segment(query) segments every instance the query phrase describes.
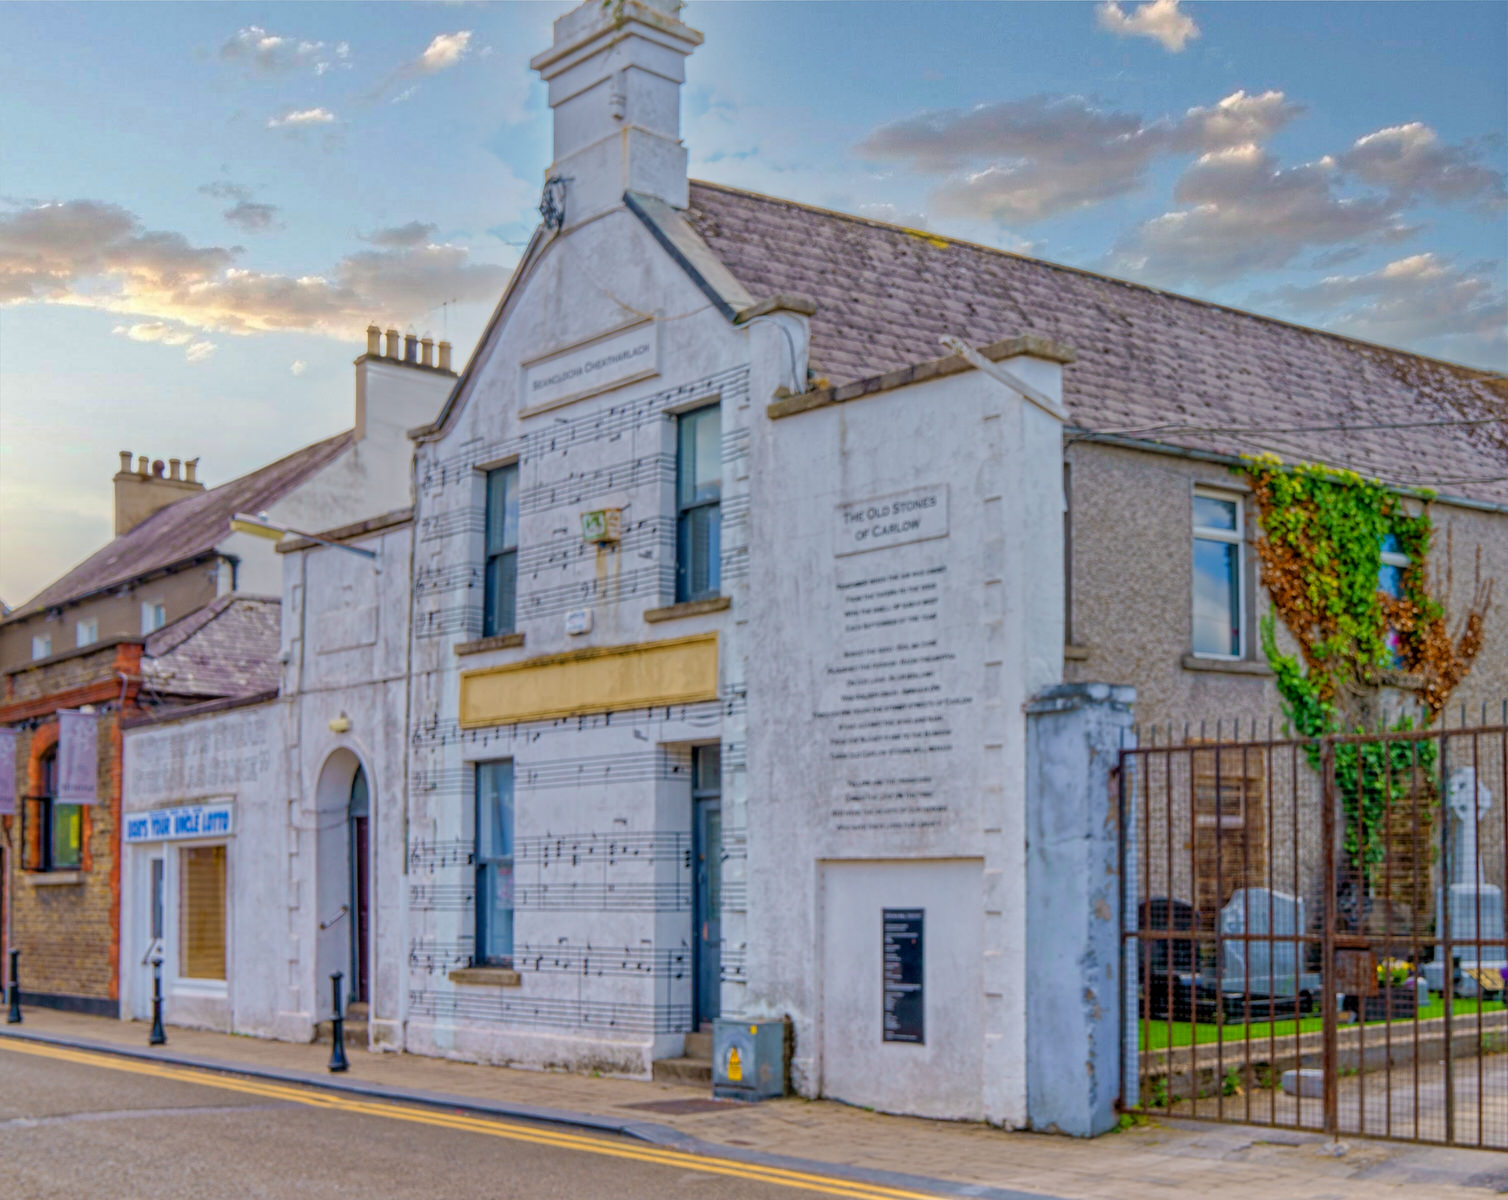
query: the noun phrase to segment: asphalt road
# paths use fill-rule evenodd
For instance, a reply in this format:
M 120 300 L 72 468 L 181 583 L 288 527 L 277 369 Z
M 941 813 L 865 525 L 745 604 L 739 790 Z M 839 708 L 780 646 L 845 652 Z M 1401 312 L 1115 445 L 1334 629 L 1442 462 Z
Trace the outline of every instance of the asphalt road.
M 788 1200 L 792 1197 L 834 1195 L 880 1200 L 903 1194 L 840 1180 L 797 1175 L 721 1160 L 699 1158 L 630 1140 L 339 1095 L 312 1089 L 27 1044 L 0 1043 L 0 1195 L 9 1200 L 272 1198 L 503 1200 L 600 1197 L 627 1200 Z

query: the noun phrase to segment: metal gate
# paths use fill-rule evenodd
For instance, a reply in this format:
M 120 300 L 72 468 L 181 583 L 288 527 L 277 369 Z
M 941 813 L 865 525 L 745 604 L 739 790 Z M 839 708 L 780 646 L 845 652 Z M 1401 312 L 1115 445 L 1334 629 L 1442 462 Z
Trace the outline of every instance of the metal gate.
M 1504 1008 L 1505 942 L 1503 898 L 1508 868 L 1504 815 L 1508 786 L 1507 724 L 1310 740 L 1155 740 L 1120 753 L 1126 1029 L 1135 1039 L 1134 1068 L 1124 1073 L 1123 1107 L 1149 1113 L 1508 1150 L 1508 1014 Z

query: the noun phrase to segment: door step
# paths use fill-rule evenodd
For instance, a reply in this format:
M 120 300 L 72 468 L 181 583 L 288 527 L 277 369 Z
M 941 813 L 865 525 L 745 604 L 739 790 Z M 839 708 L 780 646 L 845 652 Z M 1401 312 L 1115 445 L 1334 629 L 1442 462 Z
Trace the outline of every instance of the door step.
M 347 1008 L 344 1026 L 344 1038 L 346 1046 L 367 1047 L 369 1037 L 369 1005 L 363 1001 L 350 1004 Z M 332 1022 L 328 1019 L 317 1023 L 314 1041 L 318 1044 L 332 1044 Z
M 684 1056 L 677 1058 L 656 1060 L 653 1064 L 652 1075 L 654 1081 L 659 1082 L 710 1086 L 712 1081 L 712 1064 L 710 1056 L 706 1059 Z
M 684 1054 L 686 1058 L 703 1059 L 710 1063 L 713 1052 L 713 1036 L 710 1029 L 686 1034 L 684 1041 Z

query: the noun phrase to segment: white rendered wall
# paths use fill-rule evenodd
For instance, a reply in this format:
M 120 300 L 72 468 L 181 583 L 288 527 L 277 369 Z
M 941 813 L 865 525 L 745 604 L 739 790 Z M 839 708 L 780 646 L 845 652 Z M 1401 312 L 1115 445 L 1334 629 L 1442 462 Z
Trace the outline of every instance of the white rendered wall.
M 168 859 L 164 906 L 164 1016 L 168 1023 L 263 1035 L 274 1032 L 276 974 L 269 968 L 283 956 L 279 928 L 266 917 L 282 904 L 283 882 L 263 848 L 282 844 L 284 811 L 281 801 L 285 767 L 280 706 L 274 702 L 124 731 L 123 811 L 127 814 L 158 808 L 230 801 L 234 805 L 233 832 L 228 838 L 127 844 L 122 847 L 121 913 L 122 1013 L 141 1019 L 150 1017 L 151 975 L 141 963 L 149 940 L 145 894 L 149 884 L 147 860 L 158 852 Z M 179 981 L 177 857 L 182 847 L 218 843 L 227 846 L 227 980 L 223 989 L 196 981 Z
M 464 403 L 451 430 L 418 450 L 413 661 L 407 1049 L 491 1061 L 646 1074 L 653 1059 L 678 1055 L 690 1018 L 689 747 L 722 744 L 725 842 L 723 1009 L 737 1012 L 743 992 L 744 657 L 741 628 L 747 592 L 748 433 L 757 397 L 772 394 L 777 380 L 776 331 L 731 327 L 630 213 L 620 209 L 569 231 L 545 249 L 474 362 Z M 651 642 L 711 631 L 719 633 L 719 701 L 465 730 L 457 728 L 460 672 L 576 649 Z M 717 398 L 723 427 L 723 588 L 732 608 L 661 624 L 646 623 L 643 612 L 672 603 L 674 580 L 674 415 Z M 514 759 L 516 834 L 523 848 L 516 869 L 516 989 L 457 984 L 448 977 L 473 954 L 474 901 L 470 901 L 474 763 L 497 757 Z M 653 316 L 659 373 L 582 399 L 525 415 L 521 363 L 637 321 Z M 457 656 L 454 645 L 480 636 L 483 468 L 509 461 L 520 463 L 518 627 L 524 646 Z M 623 509 L 623 542 L 600 550 L 581 542 L 580 513 L 610 505 Z M 590 608 L 594 627 L 585 637 L 565 633 L 565 613 Z M 602 858 L 620 838 L 639 852 Z M 751 342 L 771 358 L 751 363 Z
M 795 1027 L 794 1083 L 804 1095 L 830 1094 L 891 1111 L 984 1118 L 1013 1126 L 1025 1120 L 1024 702 L 1055 676 L 1062 638 L 1061 453 L 1058 423 L 978 371 L 969 371 L 760 424 L 752 462 L 750 643 L 759 649 L 750 659 L 749 1015 L 791 1015 Z M 879 1014 L 883 990 L 873 972 L 833 974 L 822 946 L 826 902 L 851 907 L 853 898 L 821 885 L 835 865 L 860 859 L 902 876 L 911 862 L 981 858 L 982 938 L 976 967 L 927 991 L 928 1024 L 954 1039 L 981 1030 L 969 1054 L 983 1065 L 980 1094 L 965 1105 L 949 1073 L 853 1073 L 840 1066 L 858 1047 L 825 1045 L 832 1009 Z M 1007 365 L 1050 395 L 1059 392 L 1058 365 L 1016 357 Z M 872 898 L 852 937 L 873 943 L 852 953 L 879 954 L 879 911 Z M 905 1054 L 913 1050 L 874 1041 L 870 1053 Z M 915 539 L 891 526 L 916 518 Z

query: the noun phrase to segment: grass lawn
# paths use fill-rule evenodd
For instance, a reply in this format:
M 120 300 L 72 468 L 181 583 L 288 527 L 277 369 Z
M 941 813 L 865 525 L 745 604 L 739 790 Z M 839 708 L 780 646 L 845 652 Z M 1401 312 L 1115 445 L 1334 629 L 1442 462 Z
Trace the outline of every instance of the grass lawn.
M 1154 1050 L 1223 1041 L 1261 1040 L 1301 1033 L 1317 1032 L 1322 1029 L 1322 1020 L 1318 1015 L 1295 1020 L 1232 1022 L 1221 1026 L 1211 1023 L 1194 1023 L 1140 1020 L 1139 1049 Z M 1485 1013 L 1504 1011 L 1503 1001 L 1481 1001 L 1457 998 L 1453 1004 L 1453 1018 L 1470 1019 L 1480 1010 Z M 1444 1001 L 1441 997 L 1420 1010 L 1419 1019 L 1444 1017 Z M 1393 1036 L 1410 1036 L 1408 1029 L 1412 1019 L 1396 1017 L 1392 1022 Z M 1368 1022 L 1368 1027 L 1381 1027 L 1385 1022 Z

